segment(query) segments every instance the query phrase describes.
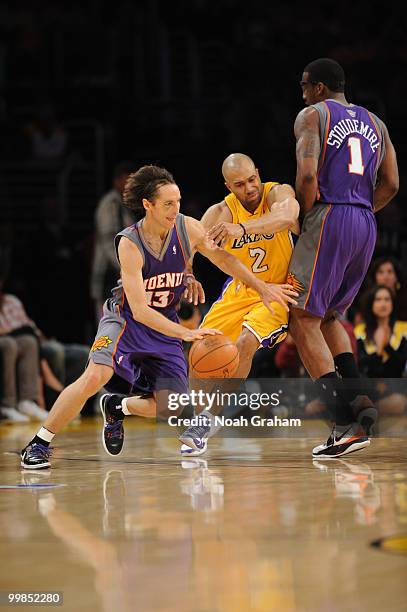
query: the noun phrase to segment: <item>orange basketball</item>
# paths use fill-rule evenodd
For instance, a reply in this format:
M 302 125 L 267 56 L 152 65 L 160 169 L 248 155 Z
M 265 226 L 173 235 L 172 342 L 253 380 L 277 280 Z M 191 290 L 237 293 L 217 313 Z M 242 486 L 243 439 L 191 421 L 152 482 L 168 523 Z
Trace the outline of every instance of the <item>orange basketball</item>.
M 217 335 L 213 336 L 206 336 L 202 339 L 194 342 L 189 353 L 190 376 L 193 378 L 225 378 L 232 377 L 237 371 L 239 364 L 239 355 L 237 347 L 235 343 L 227 337 L 223 335 Z

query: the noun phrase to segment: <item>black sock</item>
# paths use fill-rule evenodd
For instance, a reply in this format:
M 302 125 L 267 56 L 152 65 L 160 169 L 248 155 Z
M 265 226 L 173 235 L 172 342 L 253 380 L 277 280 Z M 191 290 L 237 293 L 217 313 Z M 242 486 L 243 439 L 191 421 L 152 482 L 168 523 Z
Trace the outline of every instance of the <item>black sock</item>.
M 353 354 L 348 352 L 337 355 L 334 359 L 335 366 L 338 372 L 342 378 L 347 378 L 356 379 L 360 378 L 360 374 Z
M 366 381 L 361 378 L 355 359 L 352 353 L 344 353 L 337 355 L 334 359 L 335 365 L 337 370 L 343 379 L 342 383 L 343 387 L 343 396 L 347 404 L 351 409 L 355 419 L 359 420 L 359 413 L 368 414 L 370 418 L 375 412 L 377 417 L 377 413 L 372 402 L 366 393 Z
M 338 425 L 345 425 L 350 424 L 353 420 L 353 413 L 344 395 L 341 385 L 341 380 L 336 372 L 330 372 L 315 380 L 315 384 L 318 390 L 319 395 L 321 399 L 326 405 L 329 413 L 333 421 Z

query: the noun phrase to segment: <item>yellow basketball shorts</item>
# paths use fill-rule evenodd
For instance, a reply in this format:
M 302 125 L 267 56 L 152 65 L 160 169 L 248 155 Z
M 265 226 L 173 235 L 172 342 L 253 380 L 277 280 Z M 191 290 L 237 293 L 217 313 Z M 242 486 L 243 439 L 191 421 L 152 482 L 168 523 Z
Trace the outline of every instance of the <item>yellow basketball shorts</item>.
M 201 323 L 200 327 L 217 329 L 235 342 L 245 327 L 250 330 L 259 341 L 259 346 L 271 348 L 286 338 L 288 326 L 288 312 L 278 303 L 272 301 L 271 305 L 275 314 L 271 313 L 259 298 L 257 292 L 234 279 L 229 279 L 225 284 L 220 298 L 213 304 Z

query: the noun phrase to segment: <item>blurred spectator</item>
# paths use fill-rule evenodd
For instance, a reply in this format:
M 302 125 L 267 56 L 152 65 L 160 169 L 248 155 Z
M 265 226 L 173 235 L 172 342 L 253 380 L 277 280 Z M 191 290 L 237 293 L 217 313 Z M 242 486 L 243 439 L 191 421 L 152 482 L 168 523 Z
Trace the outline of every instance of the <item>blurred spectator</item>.
M 133 213 L 122 204 L 122 194 L 129 174 L 135 170 L 134 164 L 125 161 L 118 164 L 114 169 L 112 189 L 105 194 L 97 205 L 95 216 L 95 235 L 93 264 L 91 278 L 91 296 L 95 302 L 96 312 L 97 321 L 102 313 L 103 302 L 110 296 L 110 291 L 117 283 L 120 273 L 120 269 L 117 259 L 114 243 L 115 235 L 122 229 L 134 223 L 135 219 Z
M 25 421 L 29 418 L 43 420 L 48 415 L 44 407 L 50 407 L 64 387 L 77 379 L 86 366 L 89 350 L 86 345 L 74 344 L 64 344 L 54 339 L 46 339 L 33 321 L 29 318 L 21 301 L 14 295 L 2 293 L 0 283 L 0 350 L 2 357 L 1 371 L 2 381 L 1 411 L 3 416 L 14 421 Z
M 67 146 L 67 136 L 63 127 L 57 119 L 54 109 L 51 105 L 45 104 L 39 108 L 32 122 L 27 126 L 26 131 L 30 140 L 32 157 L 37 160 L 55 160 L 60 159 L 65 155 Z
M 397 316 L 400 320 L 407 320 L 407 288 L 403 283 L 403 278 L 400 265 L 393 256 L 382 256 L 373 260 L 370 266 L 369 271 L 356 299 L 354 303 L 351 307 L 351 317 L 355 326 L 363 322 L 363 308 L 364 310 L 363 300 L 366 296 L 370 288 L 379 285 L 383 285 L 391 289 L 395 297 L 395 308 Z
M 3 293 L 3 280 L 0 280 L 0 350 L 2 359 L 1 370 L 2 386 L 0 408 L 1 416 L 12 421 L 20 422 L 27 421 L 31 418 L 35 420 L 42 420 L 47 417 L 47 412 L 38 405 L 39 393 L 38 387 L 39 375 L 39 344 L 34 323 L 28 317 L 22 304 L 18 298 L 12 295 Z
M 355 327 L 355 334 L 357 338 L 359 363 L 361 374 L 369 378 L 381 379 L 402 377 L 405 369 L 407 358 L 407 321 L 396 320 L 395 299 L 393 292 L 386 285 L 380 285 L 372 288 L 368 293 L 365 300 L 364 317 L 365 322 Z M 385 380 L 378 380 L 376 387 L 376 404 L 380 413 L 403 414 L 407 403 L 407 398 L 400 393 L 392 393 Z
M 371 267 L 368 277 L 369 286 L 382 285 L 391 289 L 395 298 L 395 310 L 398 319 L 405 321 L 407 320 L 407 294 L 406 287 L 402 285 L 402 276 L 401 269 L 396 259 L 390 256 L 384 256 L 373 261 Z
M 85 369 L 88 359 L 90 347 L 83 344 L 79 344 L 75 343 L 69 344 L 62 343 L 55 339 L 43 339 L 40 346 L 41 352 L 41 369 L 44 386 L 44 396 L 43 400 L 46 408 L 50 409 L 60 392 L 68 385 L 75 381 Z

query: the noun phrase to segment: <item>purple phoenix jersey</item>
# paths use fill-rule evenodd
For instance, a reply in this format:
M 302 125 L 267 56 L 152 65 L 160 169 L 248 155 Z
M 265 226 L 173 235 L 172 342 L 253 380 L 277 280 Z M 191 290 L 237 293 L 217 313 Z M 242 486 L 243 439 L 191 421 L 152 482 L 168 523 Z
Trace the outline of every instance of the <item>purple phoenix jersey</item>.
M 321 151 L 319 161 L 317 202 L 333 204 L 350 204 L 373 209 L 373 194 L 378 169 L 384 157 L 384 142 L 382 125 L 378 118 L 366 109 L 360 106 L 345 104 L 329 99 L 312 106 L 318 111 L 320 118 Z
M 115 243 L 117 248 L 121 237 L 125 236 L 138 246 L 143 258 L 142 276 L 149 306 L 156 310 L 172 321 L 178 322 L 176 308 L 185 290 L 184 281 L 184 272 L 186 263 L 190 256 L 190 248 L 185 226 L 184 216 L 178 213 L 174 228 L 170 230 L 159 254 L 153 252 L 143 237 L 142 221 L 121 231 L 116 237 Z M 128 323 L 134 321 L 124 290 L 120 288 L 123 312 Z
M 95 342 L 91 349 L 91 359 L 96 363 L 110 366 L 118 376 L 129 384 L 129 389 L 133 392 L 149 392 L 168 389 L 181 393 L 188 391 L 186 360 L 184 356 L 182 341 L 178 338 L 167 336 L 135 320 L 123 288 L 120 283 L 112 292 L 112 297 L 105 302 L 103 316 L 100 322 Z M 124 237 L 137 245 L 143 258 L 142 276 L 149 306 L 174 322 L 178 322 L 176 308 L 184 292 L 184 270 L 191 253 L 183 214 L 178 214 L 173 228 L 169 231 L 160 253 L 154 253 L 144 239 L 142 221 L 121 231 L 115 238 L 116 251 L 120 240 Z M 113 381 L 105 386 L 109 391 L 116 392 L 112 385 L 117 382 Z

